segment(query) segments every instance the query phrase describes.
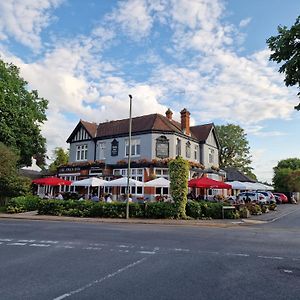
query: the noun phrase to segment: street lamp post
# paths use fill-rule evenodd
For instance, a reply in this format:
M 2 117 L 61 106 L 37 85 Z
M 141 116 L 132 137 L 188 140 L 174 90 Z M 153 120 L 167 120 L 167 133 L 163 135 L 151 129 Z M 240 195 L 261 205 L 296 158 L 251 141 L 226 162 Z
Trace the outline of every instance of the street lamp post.
M 128 144 L 129 148 L 128 155 L 128 161 L 127 180 L 127 193 L 126 212 L 126 219 L 130 218 L 129 217 L 129 192 L 130 184 L 129 186 L 131 167 L 130 169 L 131 157 L 131 140 L 132 122 L 132 95 L 129 95 L 130 102 L 129 115 L 129 139 Z

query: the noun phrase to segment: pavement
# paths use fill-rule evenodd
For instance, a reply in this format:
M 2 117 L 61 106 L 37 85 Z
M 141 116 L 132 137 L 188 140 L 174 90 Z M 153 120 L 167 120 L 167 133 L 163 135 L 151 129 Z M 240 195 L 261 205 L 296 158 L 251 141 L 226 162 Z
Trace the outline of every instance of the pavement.
M 292 213 L 296 210 L 300 209 L 300 205 L 290 204 L 278 205 L 276 211 L 271 211 L 268 213 L 256 216 L 251 215 L 250 218 L 244 219 L 221 219 L 199 220 L 186 220 L 164 219 L 142 219 L 132 218 L 128 219 L 108 218 L 90 218 L 76 217 L 60 216 L 38 215 L 36 211 L 14 214 L 10 214 L 0 213 L 0 219 L 17 219 L 32 220 L 55 221 L 78 222 L 93 223 L 126 224 L 146 224 L 169 225 L 201 226 L 214 227 L 229 227 L 237 225 L 241 225 L 264 224 L 269 222 L 273 222 L 276 220 Z

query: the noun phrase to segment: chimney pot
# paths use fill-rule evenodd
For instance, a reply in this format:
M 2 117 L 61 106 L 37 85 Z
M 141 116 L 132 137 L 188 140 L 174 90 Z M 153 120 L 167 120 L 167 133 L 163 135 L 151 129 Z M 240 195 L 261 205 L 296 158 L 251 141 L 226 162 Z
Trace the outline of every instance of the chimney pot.
M 167 118 L 170 120 L 172 120 L 172 117 L 173 113 L 170 109 L 169 107 L 168 109 L 165 113 Z
M 190 135 L 190 112 L 185 108 L 180 112 L 181 114 L 181 128 L 186 135 Z

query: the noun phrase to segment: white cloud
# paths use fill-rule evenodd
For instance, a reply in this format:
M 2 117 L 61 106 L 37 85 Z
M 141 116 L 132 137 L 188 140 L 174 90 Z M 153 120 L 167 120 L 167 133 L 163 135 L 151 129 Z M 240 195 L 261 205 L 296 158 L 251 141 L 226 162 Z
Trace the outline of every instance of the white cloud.
M 251 22 L 252 18 L 251 17 L 247 17 L 249 18 L 243 19 L 241 20 L 239 24 L 240 27 L 245 27 Z
M 120 24 L 124 32 L 134 40 L 139 39 L 148 35 L 152 27 L 152 23 L 153 21 L 145 1 L 143 0 L 128 0 L 130 1 L 120 2 L 118 8 L 114 12 L 107 16 L 107 20 L 113 22 Z
M 0 40 L 8 39 L 10 37 L 23 44 L 34 49 L 39 49 L 41 45 L 40 34 L 43 29 L 48 26 L 52 19 L 50 11 L 59 6 L 64 0 L 6 0 L 0 2 Z

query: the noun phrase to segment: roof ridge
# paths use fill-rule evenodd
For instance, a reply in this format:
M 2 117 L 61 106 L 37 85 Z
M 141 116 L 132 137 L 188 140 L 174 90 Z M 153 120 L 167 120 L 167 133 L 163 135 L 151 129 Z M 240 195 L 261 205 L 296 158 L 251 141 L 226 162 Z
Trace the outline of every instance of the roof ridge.
M 166 125 L 172 130 L 173 130 L 175 129 L 171 127 L 175 127 L 176 130 L 174 131 L 181 131 L 181 127 L 180 129 L 176 126 L 166 117 L 160 114 L 158 114 L 164 123 Z
M 104 124 L 112 123 L 113 122 L 117 122 L 129 120 L 130 119 L 129 117 L 127 118 L 120 119 L 114 120 L 112 120 L 104 122 L 100 122 L 98 125 L 98 126 Z M 157 115 L 157 113 L 152 113 L 154 114 L 149 114 L 140 116 L 136 116 L 131 118 L 133 120 L 135 119 L 142 118 L 148 116 Z

